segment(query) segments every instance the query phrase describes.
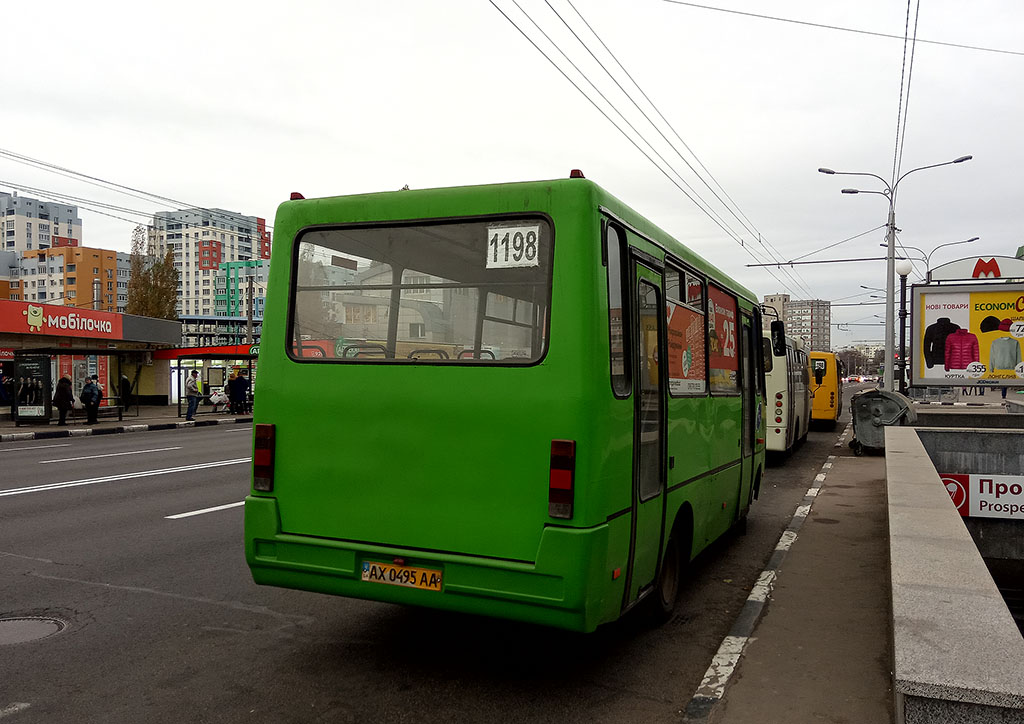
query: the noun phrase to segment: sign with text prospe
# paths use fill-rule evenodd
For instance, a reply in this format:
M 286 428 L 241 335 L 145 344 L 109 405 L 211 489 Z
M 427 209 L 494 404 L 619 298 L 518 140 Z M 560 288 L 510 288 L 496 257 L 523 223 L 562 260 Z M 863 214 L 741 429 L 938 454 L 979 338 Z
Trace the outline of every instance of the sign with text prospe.
M 1005 475 L 941 474 L 941 480 L 962 517 L 1008 518 L 1024 521 L 1024 476 Z

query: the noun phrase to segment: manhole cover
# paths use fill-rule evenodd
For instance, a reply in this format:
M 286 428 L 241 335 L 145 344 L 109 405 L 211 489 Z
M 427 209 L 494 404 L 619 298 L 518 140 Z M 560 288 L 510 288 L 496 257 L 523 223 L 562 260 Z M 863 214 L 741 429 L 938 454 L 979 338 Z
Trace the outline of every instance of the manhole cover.
M 59 620 L 51 618 L 35 617 L 19 617 L 15 618 L 0 619 L 0 645 L 23 643 L 44 638 L 60 632 L 65 628 L 66 624 Z

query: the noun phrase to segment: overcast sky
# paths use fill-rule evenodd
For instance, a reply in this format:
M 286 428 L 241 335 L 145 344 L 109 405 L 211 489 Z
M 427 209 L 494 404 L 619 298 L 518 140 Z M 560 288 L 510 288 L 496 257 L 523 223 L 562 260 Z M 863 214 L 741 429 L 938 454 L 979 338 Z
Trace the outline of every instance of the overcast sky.
M 673 166 L 728 228 L 717 225 L 583 97 L 488 0 L 259 3 L 244 2 L 94 3 L 40 1 L 20 4 L 0 43 L 6 90 L 0 109 L 0 148 L 194 206 L 220 207 L 273 220 L 276 206 L 294 190 L 310 197 L 388 190 L 565 177 L 575 167 L 757 293 L 872 302 L 858 285 L 885 287 L 885 261 L 791 267 L 788 272 L 746 267 L 758 259 L 794 260 L 843 239 L 876 230 L 806 259 L 880 256 L 888 205 L 881 195 L 841 195 L 842 187 L 881 190 L 875 179 L 821 175 L 818 166 L 892 177 L 900 106 L 907 110 L 901 171 L 972 154 L 971 162 L 913 173 L 899 187 L 896 216 L 901 242 L 929 251 L 939 244 L 979 236 L 980 242 L 938 250 L 931 265 L 973 254 L 1013 254 L 1023 242 L 1024 2 L 912 0 L 910 33 L 917 15 L 917 43 L 908 87 L 903 38 L 908 4 L 881 0 L 855 2 L 708 0 L 716 8 L 897 36 L 889 38 L 711 10 L 659 0 L 571 0 L 524 0 L 494 0 L 622 126 L 619 119 L 528 19 L 527 12 Z M 0 189 L 48 199 L 27 187 L 78 197 L 85 245 L 128 250 L 133 225 L 174 204 L 134 198 L 0 157 Z M 654 119 L 658 118 L 599 44 L 602 40 L 669 121 L 658 126 L 724 200 L 733 199 L 744 224 L 736 220 L 604 74 L 551 8 L 556 9 Z M 833 345 L 881 339 L 880 306 L 833 307 L 833 320 L 853 325 L 833 330 Z M 133 209 L 103 216 L 94 201 Z M 999 53 L 937 45 L 923 40 L 1011 51 Z

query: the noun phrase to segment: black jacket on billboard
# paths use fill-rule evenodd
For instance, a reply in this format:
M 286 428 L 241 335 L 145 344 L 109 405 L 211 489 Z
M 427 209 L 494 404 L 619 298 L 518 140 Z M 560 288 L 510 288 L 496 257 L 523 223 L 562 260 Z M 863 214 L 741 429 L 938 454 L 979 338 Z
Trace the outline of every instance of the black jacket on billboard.
M 945 366 L 945 345 L 947 337 L 954 332 L 960 329 L 959 325 L 953 323 L 946 317 L 941 317 L 934 323 L 926 328 L 924 338 L 923 353 L 927 368 L 931 368 L 936 365 Z

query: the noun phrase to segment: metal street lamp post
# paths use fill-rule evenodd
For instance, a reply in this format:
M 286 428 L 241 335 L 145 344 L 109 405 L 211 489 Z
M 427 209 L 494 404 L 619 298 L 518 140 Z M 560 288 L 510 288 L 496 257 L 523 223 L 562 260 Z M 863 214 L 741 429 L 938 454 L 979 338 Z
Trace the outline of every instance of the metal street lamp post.
M 948 165 L 961 163 L 972 159 L 971 155 L 959 157 L 951 161 L 914 168 L 904 174 L 891 184 L 876 174 L 861 172 L 842 172 L 827 168 L 818 168 L 819 172 L 829 175 L 846 175 L 867 176 L 878 179 L 885 187 L 886 191 L 865 191 L 854 189 L 843 189 L 841 193 L 876 193 L 886 197 L 889 204 L 887 227 L 886 316 L 885 361 L 882 389 L 893 390 L 894 368 L 895 294 L 894 284 L 895 260 L 895 210 L 896 194 L 899 185 L 907 176 L 917 171 Z
M 895 263 L 895 271 L 900 277 L 900 306 L 899 310 L 900 328 L 899 366 L 900 370 L 899 381 L 899 392 L 905 395 L 907 391 L 906 380 L 906 320 L 908 315 L 906 305 L 906 287 L 907 275 L 913 270 L 913 266 L 909 259 L 901 259 Z
M 902 250 L 914 250 L 921 254 L 921 258 L 925 263 L 927 276 L 930 277 L 930 258 L 938 249 L 953 245 L 972 243 L 980 239 L 980 237 L 974 237 L 965 240 L 943 243 L 933 248 L 931 252 L 925 252 L 921 249 L 917 247 L 908 245 L 901 245 Z M 880 246 L 886 246 L 883 242 Z

